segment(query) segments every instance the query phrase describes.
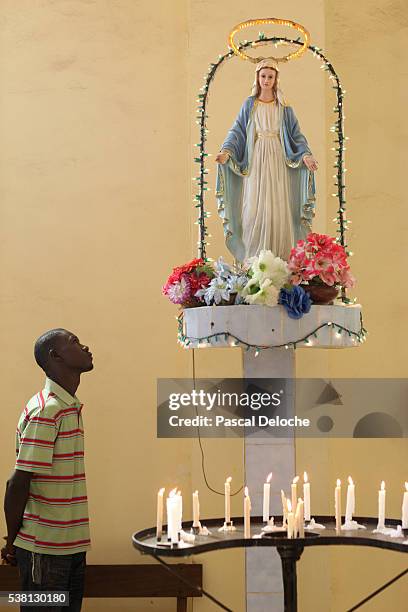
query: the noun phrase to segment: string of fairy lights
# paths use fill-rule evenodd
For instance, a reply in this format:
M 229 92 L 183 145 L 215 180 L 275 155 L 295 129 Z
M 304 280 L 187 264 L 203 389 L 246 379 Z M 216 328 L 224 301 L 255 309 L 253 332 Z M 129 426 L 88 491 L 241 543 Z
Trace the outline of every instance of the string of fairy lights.
M 322 323 L 305 336 L 301 337 L 294 341 L 271 345 L 252 344 L 238 337 L 230 332 L 225 331 L 211 334 L 201 337 L 193 337 L 185 335 L 184 326 L 184 314 L 183 312 L 177 317 L 178 325 L 178 342 L 185 348 L 204 348 L 210 346 L 217 346 L 217 342 L 223 341 L 222 347 L 226 343 L 234 347 L 239 347 L 247 351 L 251 349 L 255 350 L 255 357 L 258 356 L 261 350 L 276 348 L 295 349 L 302 346 L 312 346 L 318 338 L 318 332 L 324 328 L 328 328 L 334 333 L 336 338 L 341 339 L 344 334 L 347 338 L 351 338 L 357 345 L 366 341 L 367 331 L 364 327 L 362 315 L 360 312 L 360 330 L 357 332 L 333 321 L 329 321 Z
M 338 199 L 338 210 L 334 220 L 338 225 L 336 242 L 344 247 L 348 256 L 352 255 L 346 242 L 346 233 L 351 222 L 346 216 L 345 154 L 346 148 L 345 144 L 348 139 L 344 133 L 344 96 L 346 92 L 342 87 L 339 77 L 330 61 L 324 55 L 321 48 L 310 44 L 307 49 L 317 58 L 322 61 L 321 68 L 327 72 L 335 90 L 337 102 L 333 109 L 336 118 L 330 129 L 334 136 L 334 145 L 332 149 L 335 153 L 334 176 L 336 191 L 332 195 Z M 196 122 L 199 126 L 200 140 L 195 146 L 199 149 L 198 155 L 194 157 L 194 161 L 199 165 L 199 174 L 193 179 L 197 185 L 197 192 L 194 197 L 194 204 L 198 211 L 198 251 L 200 257 L 207 261 L 208 231 L 206 220 L 210 217 L 211 213 L 205 209 L 205 192 L 209 191 L 207 176 L 206 159 L 209 155 L 206 151 L 206 144 L 208 131 L 207 124 L 208 115 L 207 113 L 209 89 L 217 71 L 223 63 L 235 56 L 235 51 L 231 50 L 223 55 L 218 55 L 218 61 L 210 63 L 204 84 L 201 88 L 197 98 L 198 104 Z M 276 46 L 283 44 L 304 45 L 299 39 L 292 39 L 285 37 L 266 37 L 264 33 L 260 32 L 256 41 L 243 41 L 238 44 L 238 50 L 270 43 Z M 342 303 L 349 303 L 352 301 L 346 297 L 346 292 L 343 287 L 341 294 Z

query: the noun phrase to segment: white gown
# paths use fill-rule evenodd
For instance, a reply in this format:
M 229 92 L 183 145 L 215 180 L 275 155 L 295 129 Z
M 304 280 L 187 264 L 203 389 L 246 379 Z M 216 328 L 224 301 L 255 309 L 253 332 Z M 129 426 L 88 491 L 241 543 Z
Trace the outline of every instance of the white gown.
M 254 110 L 254 117 L 256 136 L 251 166 L 248 175 L 243 181 L 242 225 L 245 250 L 245 259 L 258 255 L 262 249 L 268 249 L 281 258 L 287 260 L 294 243 L 294 236 L 290 204 L 288 171 L 280 138 L 280 131 L 283 109 L 279 103 L 264 103 L 258 101 Z

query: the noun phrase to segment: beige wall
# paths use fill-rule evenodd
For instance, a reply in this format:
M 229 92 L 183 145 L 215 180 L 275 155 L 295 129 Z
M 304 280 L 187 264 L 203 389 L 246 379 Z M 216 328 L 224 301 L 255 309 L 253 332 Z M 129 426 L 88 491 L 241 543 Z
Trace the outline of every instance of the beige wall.
M 93 542 L 90 562 L 147 562 L 130 547 L 131 532 L 154 523 L 154 492 L 161 486 L 181 486 L 186 493 L 199 488 L 205 515 L 222 514 L 220 499 L 204 489 L 197 443 L 155 439 L 155 378 L 192 376 L 192 354 L 176 346 L 175 308 L 163 299 L 159 289 L 171 267 L 195 255 L 196 236 L 191 201 L 192 145 L 197 139 L 193 102 L 208 64 L 225 50 L 225 35 L 236 22 L 269 13 L 297 20 L 310 29 L 313 42 L 326 49 L 347 88 L 347 128 L 351 137 L 348 164 L 353 229 L 354 271 L 360 282 L 356 293 L 365 307 L 366 324 L 372 334 L 364 348 L 328 355 L 325 351 L 299 352 L 298 374 L 310 376 L 406 376 L 403 289 L 400 280 L 405 259 L 401 163 L 397 159 L 404 137 L 401 74 L 403 4 L 377 0 L 360 2 L 274 2 L 273 12 L 265 1 L 237 2 L 162 0 L 157 4 L 143 0 L 1 0 L 0 5 L 0 101 L 1 319 L 3 391 L 0 448 L 0 481 L 5 481 L 13 465 L 15 424 L 22 406 L 43 380 L 32 358 L 32 343 L 43 330 L 60 325 L 71 328 L 93 347 L 96 370 L 83 379 L 80 395 L 86 405 L 87 463 Z M 396 554 L 355 550 L 326 555 L 324 551 L 306 551 L 299 569 L 302 610 L 343 610 L 400 569 L 404 560 Z M 359 485 L 362 512 L 373 513 L 376 505 L 372 495 L 380 469 L 390 486 L 390 513 L 398 516 L 398 487 L 406 477 L 407 451 L 405 443 L 342 441 L 331 444 L 297 446 L 298 470 L 311 466 L 329 486 L 339 471 L 353 470 Z M 310 57 L 286 67 L 281 81 L 320 162 L 318 228 L 323 231 L 332 214 L 327 201 L 325 112 L 331 105 L 330 92 L 314 58 Z M 252 80 L 252 68 L 234 59 L 223 71 L 211 92 L 209 150 L 215 153 Z M 194 558 L 205 565 L 205 587 L 237 611 L 244 609 L 243 556 L 238 552 Z M 242 477 L 242 445 L 209 441 L 205 444 L 209 481 L 218 489 L 232 463 L 237 483 Z M 240 376 L 238 351 L 196 351 L 196 376 Z M 121 602 L 121 609 L 166 611 L 172 608 L 169 601 Z M 314 584 L 316 566 L 332 579 L 318 609 Z M 371 608 L 380 611 L 403 599 L 401 582 Z M 210 256 L 224 253 L 219 221 L 212 219 Z M 87 602 L 85 610 L 117 609 L 115 602 Z M 318 494 L 319 511 L 330 511 L 323 487 Z M 203 612 L 214 609 L 204 600 L 195 602 L 194 609 Z M 372 264 L 373 241 L 379 241 L 380 257 Z M 361 564 L 369 568 L 368 577 L 357 581 Z M 380 269 L 381 284 L 375 282 L 374 271 Z M 209 197 L 209 209 L 215 212 L 214 199 Z M 389 256 L 399 263 L 390 270 Z
M 350 136 L 346 156 L 349 216 L 352 220 L 349 244 L 355 255 L 350 261 L 358 281 L 354 294 L 364 306 L 364 322 L 370 333 L 367 342 L 356 350 L 325 352 L 319 357 L 327 359 L 327 377 L 406 377 L 408 373 L 405 347 L 407 339 L 405 303 L 407 294 L 404 271 L 408 263 L 406 244 L 406 205 L 403 160 L 407 129 L 404 119 L 407 103 L 407 91 L 402 49 L 406 38 L 407 14 L 406 2 L 371 0 L 356 3 L 349 0 L 325 3 L 326 52 L 341 77 L 346 93 L 346 133 Z M 344 481 L 351 472 L 358 485 L 357 514 L 374 517 L 377 512 L 377 489 L 382 478 L 387 484 L 387 516 L 400 517 L 403 483 L 407 479 L 408 445 L 406 440 L 349 440 L 326 442 L 300 440 L 297 445 L 297 471 L 313 470 L 323 485 L 316 493 L 319 512 L 332 512 L 332 493 L 335 481 L 339 477 Z M 388 551 L 354 548 L 338 548 L 327 553 L 323 551 L 305 551 L 300 568 L 301 612 L 327 612 L 343 612 L 407 567 L 405 556 Z M 374 612 L 405 609 L 408 595 L 407 579 L 403 578 L 365 606 Z M 322 376 L 321 367 L 304 351 L 299 354 L 298 375 Z M 322 598 L 315 585 L 316 570 L 327 568 L 327 560 L 331 591 Z M 327 102 L 328 122 L 332 116 Z M 329 220 L 334 217 L 329 208 L 327 216 Z M 333 231 L 330 222 L 327 231 Z

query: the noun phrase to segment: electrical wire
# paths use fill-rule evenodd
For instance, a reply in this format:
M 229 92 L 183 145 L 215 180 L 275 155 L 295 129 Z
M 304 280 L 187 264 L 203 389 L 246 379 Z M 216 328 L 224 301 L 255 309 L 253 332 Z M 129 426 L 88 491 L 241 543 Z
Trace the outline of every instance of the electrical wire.
M 219 491 L 212 487 L 209 483 L 207 476 L 205 464 L 205 456 L 201 437 L 200 428 L 201 427 L 197 426 L 197 437 L 200 450 L 201 454 L 201 464 L 203 476 L 206 485 L 209 490 L 218 495 L 223 496 L 226 494 L 222 491 Z M 195 349 L 192 349 L 192 372 L 194 384 L 194 391 L 196 388 L 196 378 L 195 355 Z M 242 484 L 239 489 L 229 495 L 234 496 L 239 494 L 243 490 L 244 486 Z M 197 406 L 195 406 L 195 412 L 198 417 L 198 413 Z

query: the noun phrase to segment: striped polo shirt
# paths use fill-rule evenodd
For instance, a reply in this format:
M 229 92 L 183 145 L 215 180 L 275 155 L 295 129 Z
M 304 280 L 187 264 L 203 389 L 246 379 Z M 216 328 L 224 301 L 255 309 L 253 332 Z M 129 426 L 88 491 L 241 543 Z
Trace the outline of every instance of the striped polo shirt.
M 15 469 L 33 472 L 28 498 L 23 517 L 22 525 L 14 542 L 16 546 L 33 552 L 60 555 L 76 553 L 88 550 L 90 545 L 89 522 L 84 463 L 84 435 L 81 412 L 82 406 L 77 398 L 72 396 L 55 382 L 47 378 L 45 388 L 29 401 L 20 418 L 17 429 L 16 440 L 17 459 Z

